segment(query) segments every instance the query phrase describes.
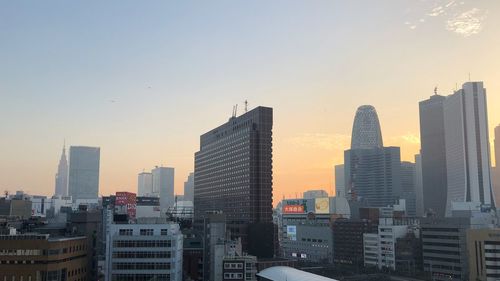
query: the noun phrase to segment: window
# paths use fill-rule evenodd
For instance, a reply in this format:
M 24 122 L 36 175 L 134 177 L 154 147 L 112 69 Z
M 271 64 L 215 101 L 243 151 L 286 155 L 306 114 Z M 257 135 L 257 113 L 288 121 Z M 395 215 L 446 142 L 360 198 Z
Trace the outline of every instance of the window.
M 161 229 L 161 235 L 164 236 L 168 235 L 168 229 Z
M 124 236 L 132 236 L 133 234 L 133 230 L 131 229 L 120 229 L 119 231 L 119 235 Z
M 140 235 L 143 236 L 153 236 L 153 229 L 140 229 Z

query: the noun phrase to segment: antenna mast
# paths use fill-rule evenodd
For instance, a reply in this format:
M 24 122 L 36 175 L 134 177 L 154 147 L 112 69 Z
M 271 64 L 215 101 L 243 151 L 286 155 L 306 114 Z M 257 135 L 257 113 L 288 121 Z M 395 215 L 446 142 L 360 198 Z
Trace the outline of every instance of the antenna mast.
M 246 99 L 244 103 L 245 105 L 245 114 L 248 110 L 248 102 Z

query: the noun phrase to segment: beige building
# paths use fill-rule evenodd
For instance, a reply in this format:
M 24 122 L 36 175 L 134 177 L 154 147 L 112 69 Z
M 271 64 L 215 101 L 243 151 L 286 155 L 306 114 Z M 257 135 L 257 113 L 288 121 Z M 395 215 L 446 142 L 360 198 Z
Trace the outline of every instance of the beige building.
M 53 238 L 46 234 L 14 234 L 8 235 L 0 235 L 0 280 L 5 281 L 40 281 L 44 280 L 65 281 L 86 281 L 87 263 L 86 255 L 87 251 L 86 237 L 65 237 Z
M 493 281 L 500 280 L 500 228 L 493 229 L 471 229 L 467 231 L 467 246 L 469 265 L 469 280 L 474 281 Z

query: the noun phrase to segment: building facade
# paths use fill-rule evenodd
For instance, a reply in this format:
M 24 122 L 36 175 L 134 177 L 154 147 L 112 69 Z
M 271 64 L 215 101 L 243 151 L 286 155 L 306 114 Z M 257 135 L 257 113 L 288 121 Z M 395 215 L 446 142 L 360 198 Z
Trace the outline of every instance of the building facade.
M 447 177 L 444 120 L 444 102 L 446 97 L 436 94 L 427 99 L 419 103 L 420 128 L 421 150 L 422 181 L 423 193 L 423 198 L 424 212 L 429 212 L 441 217 L 445 217 L 446 205 L 442 202 L 446 202 L 447 194 Z
M 70 160 L 68 184 L 68 194 L 72 197 L 73 201 L 90 199 L 93 200 L 97 200 L 99 189 L 99 178 L 100 156 L 100 148 L 96 147 L 72 146 L 70 148 Z
M 335 165 L 334 169 L 335 185 L 336 196 L 341 196 L 347 198 L 348 198 L 348 194 L 346 189 L 344 168 L 344 164 L 340 164 L 342 165 Z
M 138 174 L 138 196 L 147 197 L 153 196 L 153 180 L 152 173 L 144 172 Z
M 194 173 L 190 173 L 187 179 L 184 183 L 184 200 L 187 201 L 193 201 L 194 199 Z
M 175 171 L 174 168 L 166 167 L 155 167 L 152 171 L 153 190 L 153 194 L 160 198 L 160 204 L 161 212 L 165 213 L 168 209 L 173 207 L 175 202 L 174 191 L 174 175 Z
M 406 209 L 406 215 L 414 218 L 417 214 L 417 209 L 416 186 L 416 167 L 415 163 L 405 161 L 401 161 L 401 198 L 405 199 Z
M 109 233 L 107 237 L 106 262 L 106 280 L 113 281 L 127 280 L 144 281 L 148 280 L 167 281 L 173 280 L 182 281 L 182 259 L 183 239 L 178 224 L 173 223 L 158 219 L 145 219 L 135 224 L 111 224 L 109 228 Z
M 364 254 L 363 235 L 366 233 L 373 233 L 376 235 L 378 227 L 378 216 L 375 220 L 363 219 L 358 220 L 338 219 L 332 223 L 333 239 L 333 253 L 334 263 L 338 265 L 344 265 L 354 267 L 359 269 L 363 266 L 364 260 Z
M 467 249 L 469 269 L 469 280 L 478 280 L 495 281 L 500 279 L 500 229 L 497 228 L 493 229 L 471 229 L 467 231 Z
M 206 212 L 221 211 L 226 215 L 228 229 L 233 237 L 242 237 L 243 249 L 250 254 L 262 257 L 273 257 L 274 239 L 272 219 L 272 137 L 273 115 L 272 108 L 264 107 L 258 107 L 238 117 L 233 117 L 226 123 L 200 136 L 200 150 L 195 153 L 194 192 L 194 210 L 195 222 L 202 222 Z
M 363 105 L 357 109 L 353 125 L 351 143 L 351 149 L 361 149 L 382 148 L 383 146 L 382 135 L 379 121 L 377 113 L 374 107 L 370 105 Z
M 447 180 L 447 194 L 446 215 L 451 215 L 452 202 L 479 202 L 484 205 L 495 207 L 492 189 L 490 170 L 490 154 L 486 97 L 486 92 L 482 82 L 466 82 L 462 88 L 446 98 L 444 102 L 444 122 Z
M 88 269 L 86 256 L 87 250 L 86 237 L 52 237 L 47 234 L 17 234 L 14 229 L 10 235 L 0 235 L 0 280 L 33 281 L 51 280 L 56 281 L 73 281 L 86 280 L 86 276 Z

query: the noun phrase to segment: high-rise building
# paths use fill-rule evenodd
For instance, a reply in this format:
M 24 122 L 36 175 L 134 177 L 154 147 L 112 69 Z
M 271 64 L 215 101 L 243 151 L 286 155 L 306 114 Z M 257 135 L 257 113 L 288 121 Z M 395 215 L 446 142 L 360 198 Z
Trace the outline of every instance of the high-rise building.
M 427 99 L 419 103 L 420 128 L 421 146 L 422 185 L 423 189 L 423 197 L 424 213 L 430 212 L 440 217 L 444 217 L 446 206 L 443 202 L 446 202 L 447 190 L 447 179 L 446 158 L 444 124 L 444 112 L 443 105 L 446 97 L 436 94 Z
M 422 167 L 421 156 L 422 155 L 419 154 L 415 155 L 415 191 L 416 197 L 415 195 L 416 201 L 416 215 L 421 218 L 424 214 L 423 192 L 423 188 Z
M 360 149 L 351 149 L 344 152 L 345 173 L 346 181 L 352 200 L 365 202 L 367 207 L 384 207 L 395 204 L 397 200 L 401 197 L 401 172 L 400 147 L 382 147 L 384 148 Z
M 495 155 L 495 167 L 492 168 L 492 182 L 494 194 L 495 202 L 500 202 L 500 125 L 498 125 L 495 129 L 494 147 Z
M 304 192 L 303 191 L 303 195 L 304 199 L 310 199 L 317 198 L 328 197 L 328 193 L 324 190 L 319 189 L 317 190 L 308 190 Z
M 416 216 L 417 203 L 416 202 L 416 167 L 415 163 L 405 161 L 401 161 L 401 198 L 405 199 L 406 203 L 406 214 L 412 217 Z
M 68 194 L 68 165 L 65 151 L 65 147 L 63 145 L 63 149 L 61 157 L 58 166 L 58 170 L 55 177 L 55 195 L 58 196 L 67 196 Z
M 444 124 L 447 178 L 447 195 L 446 214 L 451 215 L 451 202 L 479 202 L 484 205 L 495 206 L 491 183 L 490 166 L 490 154 L 487 116 L 486 93 L 482 82 L 466 82 L 462 88 L 446 98 L 444 102 Z
M 152 171 L 153 189 L 153 195 L 159 196 L 160 200 L 160 206 L 162 213 L 166 212 L 169 208 L 173 207 L 175 202 L 174 191 L 174 172 L 175 172 L 174 168 L 166 167 L 160 167 L 156 166 Z
M 152 173 L 144 172 L 138 174 L 138 196 L 148 197 L 153 196 L 153 180 Z
M 370 105 L 363 105 L 358 108 L 355 117 L 352 132 L 351 149 L 364 149 L 379 148 L 383 147 L 382 135 L 379 121 L 377 113 L 374 107 Z
M 335 190 L 336 196 L 339 196 L 347 198 L 348 196 L 346 189 L 344 170 L 344 164 L 340 164 L 342 165 L 335 165 L 335 171 L 334 169 L 335 179 Z
M 93 199 L 97 200 L 99 189 L 99 176 L 100 154 L 100 148 L 96 147 L 72 146 L 70 148 L 70 156 L 69 177 L 68 188 L 69 194 L 73 199 L 75 201 L 79 199 Z
M 195 223 L 203 220 L 206 213 L 212 211 L 222 211 L 227 219 L 227 227 L 233 238 L 241 237 L 244 251 L 259 257 L 272 257 L 274 236 L 272 220 L 272 136 L 273 114 L 272 108 L 264 107 L 258 107 L 238 117 L 232 117 L 224 124 L 200 136 L 200 150 L 195 153 L 194 192 L 194 201 Z
M 194 173 L 190 173 L 186 181 L 185 183 L 184 181 L 184 200 L 187 201 L 193 201 L 194 197 Z
M 364 105 L 358 108 L 355 117 L 353 125 L 352 134 L 351 149 L 344 152 L 344 178 L 346 194 L 350 194 L 350 199 L 356 201 L 364 201 L 369 207 L 383 207 L 394 204 L 397 199 L 401 196 L 401 175 L 400 152 L 399 147 L 383 147 L 382 137 L 378 117 L 374 106 Z

